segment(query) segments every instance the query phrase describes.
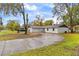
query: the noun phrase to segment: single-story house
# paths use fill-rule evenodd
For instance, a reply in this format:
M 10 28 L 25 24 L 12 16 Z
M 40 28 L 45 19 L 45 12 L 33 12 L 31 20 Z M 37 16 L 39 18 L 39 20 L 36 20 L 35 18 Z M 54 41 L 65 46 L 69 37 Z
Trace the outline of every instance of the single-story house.
M 69 28 L 65 25 L 55 24 L 51 26 L 30 26 L 29 31 L 32 32 L 39 32 L 48 33 L 46 32 L 51 33 L 62 33 L 70 31 L 69 30 Z

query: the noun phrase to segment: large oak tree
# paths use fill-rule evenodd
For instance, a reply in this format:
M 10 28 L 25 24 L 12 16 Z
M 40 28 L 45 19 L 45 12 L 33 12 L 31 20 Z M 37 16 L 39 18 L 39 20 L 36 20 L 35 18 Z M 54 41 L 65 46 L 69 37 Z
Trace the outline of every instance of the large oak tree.
M 63 18 L 62 19 L 66 25 L 68 25 L 71 31 L 71 33 L 75 32 L 73 31 L 73 27 L 77 24 L 76 20 L 77 22 L 79 18 L 79 4 L 75 3 L 77 4 L 73 3 L 58 3 L 53 5 L 56 7 L 54 7 L 53 14 L 59 17 L 59 18 Z

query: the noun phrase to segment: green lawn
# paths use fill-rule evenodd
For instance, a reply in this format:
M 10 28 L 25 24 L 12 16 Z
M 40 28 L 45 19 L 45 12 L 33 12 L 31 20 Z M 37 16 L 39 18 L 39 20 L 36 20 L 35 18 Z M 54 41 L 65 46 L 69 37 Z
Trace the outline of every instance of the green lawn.
M 3 31 L 2 32 L 1 30 L 0 35 L 4 35 L 13 34 L 18 33 L 16 31 L 6 30 Z
M 29 37 L 34 37 L 42 35 L 39 33 L 28 33 L 28 35 L 25 35 L 24 32 L 17 33 L 17 31 L 16 31 L 4 30 L 6 31 L 1 31 L 0 34 L 0 41 L 8 40 L 21 39 Z
M 21 53 L 11 54 L 15 56 L 15 55 L 18 56 L 69 56 L 76 55 L 77 52 L 78 54 L 79 52 L 78 53 L 76 47 L 77 48 L 79 44 L 79 34 L 63 34 L 61 35 L 65 38 L 64 41 L 60 42 L 57 44 L 45 47 L 37 49 L 36 49 L 29 51 Z M 53 39 L 53 38 L 52 37 L 52 39 Z
M 14 36 L 10 36 L 17 33 L 16 31 L 6 30 L 2 31 L 0 33 L 0 41 L 4 40 L 8 40 L 15 39 L 15 37 Z

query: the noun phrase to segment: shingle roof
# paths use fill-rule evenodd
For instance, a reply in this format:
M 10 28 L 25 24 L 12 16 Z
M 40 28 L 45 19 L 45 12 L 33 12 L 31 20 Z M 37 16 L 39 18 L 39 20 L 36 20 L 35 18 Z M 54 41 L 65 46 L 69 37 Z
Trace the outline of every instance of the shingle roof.
M 51 26 L 29 26 L 32 28 L 53 28 L 64 27 L 68 27 L 65 25 L 55 24 Z

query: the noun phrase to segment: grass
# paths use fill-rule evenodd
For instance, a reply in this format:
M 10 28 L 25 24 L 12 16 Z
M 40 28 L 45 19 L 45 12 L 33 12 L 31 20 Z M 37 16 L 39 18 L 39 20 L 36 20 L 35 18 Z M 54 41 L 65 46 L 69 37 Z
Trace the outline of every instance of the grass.
M 63 38 L 64 36 L 64 41 L 57 43 L 59 44 L 52 45 L 45 47 L 37 49 L 35 49 L 25 52 L 20 53 L 12 54 L 12 56 L 73 56 L 77 54 L 78 53 L 79 53 L 77 50 L 77 48 L 75 47 L 79 46 L 79 34 L 62 34 Z M 52 39 L 53 39 L 53 38 L 52 37 Z
M 13 34 L 18 33 L 16 31 L 6 30 L 3 31 L 2 32 L 1 30 L 0 35 L 4 35 Z
M 34 33 L 28 33 L 28 35 L 25 35 L 23 32 L 19 33 L 18 33 L 15 31 L 5 30 L 7 31 L 4 31 L 0 32 L 0 41 L 2 41 L 6 40 L 4 41 L 8 40 L 21 39 L 25 38 L 30 37 L 40 36 L 42 34 Z
M 0 34 L 0 41 L 4 40 L 8 40 L 13 39 L 15 38 L 8 35 L 12 35 L 18 33 L 16 31 L 4 30 L 5 31 L 1 31 Z

